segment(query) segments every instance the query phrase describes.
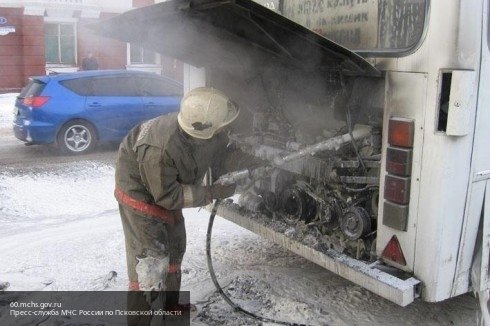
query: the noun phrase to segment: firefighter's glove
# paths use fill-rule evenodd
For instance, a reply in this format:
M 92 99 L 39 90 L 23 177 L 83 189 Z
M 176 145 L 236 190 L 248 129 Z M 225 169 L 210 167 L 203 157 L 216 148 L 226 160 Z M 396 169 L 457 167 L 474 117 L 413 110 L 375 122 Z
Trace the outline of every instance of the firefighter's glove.
M 229 185 L 221 185 L 217 184 L 209 187 L 209 193 L 212 199 L 224 199 L 229 197 L 232 196 L 235 192 L 236 185 L 235 184 Z

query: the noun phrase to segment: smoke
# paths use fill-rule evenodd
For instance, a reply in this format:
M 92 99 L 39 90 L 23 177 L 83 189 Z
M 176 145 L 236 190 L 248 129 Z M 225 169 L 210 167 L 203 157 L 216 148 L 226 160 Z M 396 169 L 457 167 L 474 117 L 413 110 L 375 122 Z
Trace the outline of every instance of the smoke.
M 282 29 L 260 13 L 261 8 L 250 12 L 233 4 L 216 4 L 209 8 L 194 10 L 182 6 L 182 2 L 172 1 L 132 11 L 91 27 L 98 33 L 144 47 L 198 67 L 206 68 L 206 83 L 224 92 L 240 105 L 242 113 L 235 123 L 238 132 L 251 132 L 255 112 L 265 113 L 276 125 L 276 130 L 288 133 L 287 137 L 299 139 L 307 143 L 313 143 L 326 134 L 330 136 L 345 125 L 345 115 L 335 115 L 337 111 L 345 111 L 347 93 L 343 90 L 340 75 L 345 53 L 338 54 L 333 49 L 327 49 L 311 40 L 307 41 L 300 33 L 290 31 L 295 25 Z M 352 88 L 352 83 L 346 86 Z

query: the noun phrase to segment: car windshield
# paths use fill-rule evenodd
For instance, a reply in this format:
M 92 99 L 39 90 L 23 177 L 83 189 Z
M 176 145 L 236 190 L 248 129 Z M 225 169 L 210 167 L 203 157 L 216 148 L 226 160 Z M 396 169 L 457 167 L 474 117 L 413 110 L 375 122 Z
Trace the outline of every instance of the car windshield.
M 409 50 L 417 45 L 423 34 L 426 17 L 427 0 L 254 0 L 257 2 L 279 13 L 289 19 L 304 26 L 313 31 L 340 44 L 352 51 L 372 53 L 381 52 L 393 54 Z

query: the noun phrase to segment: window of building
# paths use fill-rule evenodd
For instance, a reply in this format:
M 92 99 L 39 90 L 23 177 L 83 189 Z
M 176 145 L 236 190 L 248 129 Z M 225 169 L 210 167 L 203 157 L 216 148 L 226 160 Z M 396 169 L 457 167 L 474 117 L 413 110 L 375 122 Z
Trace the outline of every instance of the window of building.
M 47 63 L 56 64 L 62 64 L 73 65 L 76 63 L 75 34 L 75 28 L 74 24 L 64 23 L 45 23 L 45 57 Z
M 156 62 L 156 53 L 154 52 L 135 45 L 130 45 L 130 60 L 131 64 L 155 64 Z
M 281 0 L 280 13 L 284 16 L 327 38 L 332 40 L 356 52 L 370 54 L 407 52 L 417 46 L 423 35 L 427 17 L 429 0 L 294 0 Z

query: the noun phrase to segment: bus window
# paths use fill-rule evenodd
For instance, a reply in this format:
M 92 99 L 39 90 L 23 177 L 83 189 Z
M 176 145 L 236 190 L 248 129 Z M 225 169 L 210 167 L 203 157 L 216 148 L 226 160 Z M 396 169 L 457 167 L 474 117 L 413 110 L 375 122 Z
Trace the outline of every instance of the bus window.
M 279 4 L 274 5 L 275 10 L 284 16 L 354 51 L 374 55 L 381 53 L 385 55 L 396 54 L 407 52 L 417 46 L 423 34 L 429 0 L 279 0 Z M 270 8 L 272 1 L 262 0 L 254 0 Z

